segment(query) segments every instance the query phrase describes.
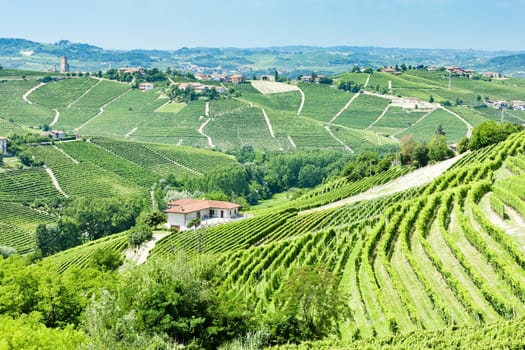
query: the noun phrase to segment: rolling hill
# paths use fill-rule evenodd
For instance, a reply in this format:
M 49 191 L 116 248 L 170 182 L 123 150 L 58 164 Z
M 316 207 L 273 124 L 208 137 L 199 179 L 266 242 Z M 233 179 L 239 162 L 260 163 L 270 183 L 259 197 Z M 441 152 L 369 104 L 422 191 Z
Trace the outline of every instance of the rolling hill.
M 524 346 L 523 338 L 511 339 L 504 335 L 521 327 L 525 316 L 525 132 L 517 132 L 497 144 L 463 154 L 432 167 L 410 173 L 407 167 L 395 164 L 373 175 L 370 162 L 365 176 L 355 181 L 343 176 L 325 179 L 323 183 L 292 198 L 256 212 L 253 217 L 222 225 L 169 234 L 157 242 L 147 258 L 149 263 L 182 256 L 191 258 L 204 255 L 215 260 L 225 274 L 213 281 L 261 320 L 267 320 L 279 307 L 276 302 L 288 281 L 306 266 L 320 266 L 334 276 L 343 306 L 350 311 L 350 317 L 340 321 L 333 331 L 335 338 L 301 345 L 314 348 L 385 347 L 467 346 L 470 341 L 483 346 Z M 62 141 L 49 139 L 26 144 L 25 154 L 36 166 L 24 166 L 14 157 L 6 157 L 0 171 L 0 244 L 24 254 L 34 251 L 37 225 L 57 222 L 61 207 L 76 199 L 138 198 L 155 207 L 155 188 L 179 177 L 200 179 L 225 169 L 242 167 L 230 153 L 253 148 L 255 157 L 304 151 L 334 151 L 339 158 L 359 156 L 364 151 L 394 152 L 405 135 L 412 135 L 419 141 L 428 142 L 440 127 L 450 143 L 457 143 L 484 121 L 508 121 L 523 125 L 525 111 L 493 109 L 490 101 L 517 101 L 525 97 L 525 83 L 518 78 L 472 79 L 437 71 L 410 69 L 400 74 L 374 73 L 348 73 L 335 77 L 332 85 L 303 82 L 222 84 L 228 93 L 215 99 L 198 98 L 184 102 L 169 101 L 164 87 L 188 79 L 173 75 L 149 91 L 134 89 L 131 85 L 97 76 L 87 76 L 41 81 L 45 74 L 20 77 L 9 71 L 0 82 L 0 134 L 17 139 L 15 135 L 30 132 L 42 135 L 45 129 L 63 129 L 72 137 Z M 127 248 L 127 232 L 122 232 L 46 257 L 37 265 L 59 274 L 91 267 L 101 252 L 118 256 Z M 346 92 L 337 87 L 342 83 L 360 84 L 360 92 Z M 255 171 L 249 161 L 242 166 Z

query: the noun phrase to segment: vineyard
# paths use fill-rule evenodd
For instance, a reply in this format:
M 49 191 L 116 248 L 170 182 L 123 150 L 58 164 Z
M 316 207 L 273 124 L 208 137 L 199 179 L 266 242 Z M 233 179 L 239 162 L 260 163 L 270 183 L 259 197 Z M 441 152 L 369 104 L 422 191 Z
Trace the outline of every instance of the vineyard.
M 348 294 L 352 318 L 340 326 L 344 339 L 394 336 L 403 340 L 403 334 L 423 330 L 437 330 L 454 326 L 473 326 L 523 318 L 525 314 L 525 234 L 525 181 L 523 177 L 525 173 L 525 133 L 520 133 L 500 144 L 468 154 L 449 170 L 429 184 L 375 199 L 317 211 L 300 211 L 346 197 L 400 175 L 392 173 L 350 184 L 341 179 L 323 186 L 291 203 L 289 208 L 269 210 L 251 219 L 169 236 L 159 242 L 151 255 L 162 256 L 182 253 L 192 255 L 202 253 L 217 254 L 227 276 L 223 283 L 254 307 L 255 312 L 262 314 L 273 311 L 272 296 L 280 290 L 283 281 L 301 266 L 321 264 L 328 267 L 338 278 L 341 291 Z
M 90 267 L 94 264 L 97 252 L 102 251 L 112 251 L 120 253 L 124 251 L 128 245 L 128 241 L 126 232 L 109 236 L 93 241 L 84 244 L 59 253 L 49 257 L 43 260 L 43 264 L 62 273 L 68 269 L 73 268 L 81 269 Z

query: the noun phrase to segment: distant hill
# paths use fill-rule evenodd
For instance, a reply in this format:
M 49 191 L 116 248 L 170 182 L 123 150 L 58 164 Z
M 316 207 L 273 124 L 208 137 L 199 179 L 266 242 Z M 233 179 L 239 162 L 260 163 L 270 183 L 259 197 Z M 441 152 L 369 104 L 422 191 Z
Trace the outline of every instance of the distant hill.
M 499 70 L 508 74 L 517 72 L 513 65 L 501 64 L 493 59 L 517 54 L 517 52 L 501 51 L 497 52 L 477 50 L 427 49 L 390 48 L 345 46 L 325 47 L 299 46 L 256 48 L 183 48 L 171 50 L 109 50 L 88 44 L 78 43 L 62 40 L 52 44 L 42 43 L 22 39 L 0 38 L 0 65 L 9 68 L 44 71 L 53 68 L 54 63 L 58 65 L 60 56 L 67 55 L 72 71 L 95 71 L 128 66 L 141 66 L 147 68 L 157 67 L 162 69 L 169 67 L 180 70 L 258 73 L 272 73 L 276 68 L 286 76 L 296 76 L 300 74 L 308 74 L 314 71 L 321 74 L 333 74 L 350 70 L 354 65 L 369 66 L 375 68 L 402 63 L 409 65 L 457 65 L 476 70 Z
M 514 75 L 525 76 L 525 54 L 518 54 L 516 55 L 504 56 L 492 58 L 488 63 L 492 67 L 499 71 L 504 72 L 514 73 Z

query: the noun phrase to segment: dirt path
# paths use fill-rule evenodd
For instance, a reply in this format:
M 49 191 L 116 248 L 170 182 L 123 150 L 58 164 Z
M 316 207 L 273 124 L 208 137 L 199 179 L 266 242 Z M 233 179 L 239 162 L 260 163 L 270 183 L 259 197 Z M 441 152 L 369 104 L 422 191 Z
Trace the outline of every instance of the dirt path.
M 500 216 L 491 208 L 489 200 L 490 193 L 484 196 L 480 201 L 479 207 L 480 207 L 488 219 L 496 226 L 500 228 L 510 235 L 523 235 L 525 232 L 525 222 L 523 218 L 512 208 L 508 206 L 505 206 L 505 213 L 508 217 L 508 220 L 505 220 Z
M 272 138 L 276 138 L 275 137 L 272 126 L 270 122 L 269 118 L 264 108 L 261 108 L 262 112 L 264 117 L 270 134 Z
M 364 87 L 365 88 L 367 87 L 371 76 L 371 74 L 368 74 L 367 78 L 365 82 Z
M 388 104 L 383 111 L 378 117 L 378 118 L 371 123 L 367 128 L 368 129 L 370 128 L 382 119 L 383 117 L 387 112 L 391 105 L 389 104 Z
M 342 206 L 354 203 L 360 201 L 374 199 L 424 185 L 429 183 L 444 172 L 467 153 L 464 153 L 453 158 L 422 168 L 416 170 L 382 185 L 378 186 L 356 195 L 322 206 L 300 212 L 300 214 L 307 214 L 313 212 Z
M 62 189 L 51 168 L 48 167 L 44 165 L 44 168 L 50 177 L 54 186 L 57 190 L 59 192 L 66 198 L 69 198 L 69 194 L 68 196 Z
M 207 101 L 205 104 L 205 116 L 209 118 L 210 114 L 210 103 Z
M 303 107 L 304 107 L 305 99 L 305 95 L 303 91 L 298 87 L 297 88 L 301 95 L 301 101 L 300 105 L 298 109 L 297 116 L 299 116 L 302 111 Z
M 146 262 L 148 256 L 150 252 L 155 246 L 158 241 L 163 238 L 170 234 L 167 232 L 162 232 L 158 233 L 154 233 L 152 239 L 149 241 L 144 243 L 137 248 L 139 249 L 133 249 L 129 248 L 124 252 L 126 259 L 131 261 L 135 263 L 136 265 L 140 265 Z
M 45 85 L 45 83 L 41 83 L 33 87 L 26 92 L 24 93 L 22 97 L 24 101 L 25 101 L 29 104 L 35 104 L 27 98 L 33 92 L 39 88 Z
M 287 137 L 290 144 L 293 149 L 296 150 L 297 148 L 296 144 L 295 143 L 289 134 L 288 137 Z
M 121 94 L 112 99 L 105 104 L 100 107 L 99 108 L 99 112 L 82 124 L 78 127 L 73 130 L 77 132 L 81 129 L 103 113 L 104 113 L 106 107 L 117 100 L 118 99 L 132 90 L 126 90 Z
M 55 113 L 53 121 L 48 125 L 51 126 L 55 125 L 58 121 L 60 116 L 60 112 L 56 108 L 54 109 Z
M 399 143 L 399 140 L 397 140 L 396 136 L 403 132 L 407 130 L 411 127 L 419 123 L 426 118 L 436 110 L 434 108 L 426 113 L 420 118 L 411 125 L 410 126 L 399 131 L 395 133 L 390 136 L 392 139 L 398 143 Z
M 212 141 L 211 137 L 204 133 L 203 130 L 206 125 L 211 121 L 211 119 L 207 119 L 197 130 L 200 134 L 207 138 L 208 142 L 208 144 L 211 148 L 215 148 L 215 146 Z
M 99 79 L 101 80 L 95 78 L 96 81 L 97 79 L 97 83 L 96 83 L 89 88 L 80 96 L 69 104 L 68 104 L 67 108 L 71 108 L 73 104 L 74 104 L 77 102 L 91 91 L 91 90 L 102 82 L 102 79 Z
M 323 126 L 330 135 L 333 138 L 345 148 L 345 150 L 351 153 L 355 153 L 350 147 L 345 144 L 342 140 L 335 136 L 328 125 Z
M 460 120 L 467 126 L 467 130 L 466 137 L 469 138 L 473 135 L 472 134 L 473 126 L 462 117 L 456 113 L 442 106 L 438 107 L 451 114 Z
M 138 127 L 134 127 L 133 129 L 128 132 L 125 136 L 125 138 L 129 138 L 132 134 L 138 130 Z
M 54 148 L 61 153 L 67 158 L 71 160 L 74 163 L 78 165 L 80 162 L 67 153 L 62 149 L 55 145 L 53 145 Z
M 359 95 L 359 93 L 355 93 L 357 94 L 354 94 L 341 110 L 333 117 L 332 118 L 329 122 L 332 123 L 344 112 Z

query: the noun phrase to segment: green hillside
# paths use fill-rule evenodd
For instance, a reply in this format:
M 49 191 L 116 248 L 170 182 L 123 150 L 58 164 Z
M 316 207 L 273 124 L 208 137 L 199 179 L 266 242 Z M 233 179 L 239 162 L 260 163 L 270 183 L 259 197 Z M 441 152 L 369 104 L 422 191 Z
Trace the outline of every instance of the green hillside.
M 434 72 L 414 69 L 395 75 L 380 72 L 368 73 L 348 73 L 337 76 L 332 85 L 309 83 L 298 83 L 296 90 L 263 94 L 249 84 L 225 84 L 236 92 L 232 97 L 205 102 L 202 98 L 190 102 L 174 104 L 169 102 L 163 91 L 165 83 L 157 83 L 155 89 L 146 92 L 130 89 L 129 84 L 92 77 L 81 77 L 51 81 L 39 85 L 35 77 L 29 76 L 24 80 L 7 80 L 2 82 L 0 126 L 6 135 L 28 127 L 40 128 L 46 125 L 85 137 L 100 136 L 136 141 L 180 145 L 231 151 L 246 145 L 265 150 L 332 149 L 360 151 L 394 143 L 387 136 L 394 135 L 398 138 L 411 133 L 420 141 L 428 141 L 438 125 L 443 125 L 449 142 L 453 144 L 466 135 L 469 125 L 474 126 L 486 120 L 503 120 L 521 124 L 525 119 L 525 112 L 518 110 L 501 111 L 485 105 L 485 101 L 518 101 L 525 93 L 525 87 L 519 79 L 471 79 L 463 76 L 451 75 L 449 88 L 449 73 L 440 71 Z M 432 97 L 435 102 L 433 110 L 444 104 L 449 107 L 427 115 L 428 110 L 399 105 L 394 99 L 418 98 L 425 103 Z M 337 89 L 339 82 L 349 82 L 362 86 L 359 96 Z
M 478 152 L 461 159 L 461 165 L 445 173 L 425 187 L 369 201 L 307 213 L 274 210 L 252 219 L 195 232 L 169 236 L 159 243 L 153 252 L 153 256 L 198 252 L 221 253 L 219 258 L 227 273 L 226 286 L 246 298 L 256 313 L 268 313 L 273 309 L 272 296 L 279 292 L 283 282 L 301 266 L 324 264 L 337 276 L 340 290 L 349 295 L 349 306 L 352 311 L 352 320 L 339 325 L 344 338 L 354 337 L 391 336 L 425 329 L 435 330 L 457 325 L 471 325 L 524 317 L 525 276 L 522 268 L 524 261 L 523 248 L 524 240 L 518 218 L 523 215 L 520 179 L 525 168 L 522 153 L 525 147 L 525 134 L 521 133 L 488 152 Z M 306 199 L 300 199 L 290 207 L 299 208 Z M 509 218 L 504 221 L 501 216 L 504 211 Z M 515 234 L 505 233 L 512 227 Z M 331 196 L 337 190 L 326 190 Z M 517 193 L 511 194 L 510 187 Z
M 169 100 L 165 88 L 171 81 L 156 82 L 152 90 L 142 91 L 129 84 L 98 77 L 73 77 L 42 82 L 28 76 L 25 80 L 7 80 L 0 83 L 0 134 L 8 136 L 8 151 L 0 166 L 0 254 L 14 256 L 0 259 L 0 349 L 11 328 L 36 326 L 62 334 L 78 332 L 74 347 L 139 349 L 153 344 L 162 350 L 182 344 L 199 348 L 240 347 L 252 342 L 256 348 L 277 345 L 286 348 L 469 348 L 522 348 L 525 344 L 520 329 L 525 318 L 525 134 L 519 126 L 525 119 L 524 110 L 493 108 L 491 102 L 525 100 L 525 83 L 516 79 L 473 79 L 446 73 L 411 69 L 396 75 L 379 72 L 341 74 L 330 84 L 305 83 L 225 84 L 225 95 Z M 215 226 L 202 226 L 178 233 L 151 220 L 169 199 L 189 197 L 236 201 L 245 208 L 241 219 Z M 51 139 L 44 131 L 63 128 L 68 135 L 65 140 Z M 445 152 L 440 159 L 431 155 L 440 139 Z M 342 91 L 340 81 L 359 87 L 358 92 Z M 148 235 L 142 245 L 133 245 L 137 233 Z M 448 151 L 447 144 L 457 143 L 459 152 Z M 174 75 L 178 82 L 193 79 Z M 34 337 L 46 336 L 41 329 Z

